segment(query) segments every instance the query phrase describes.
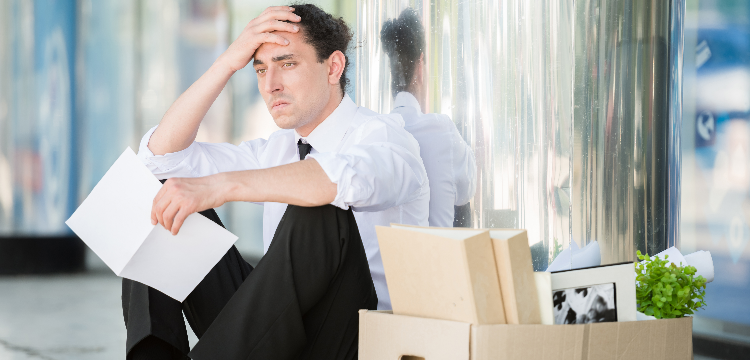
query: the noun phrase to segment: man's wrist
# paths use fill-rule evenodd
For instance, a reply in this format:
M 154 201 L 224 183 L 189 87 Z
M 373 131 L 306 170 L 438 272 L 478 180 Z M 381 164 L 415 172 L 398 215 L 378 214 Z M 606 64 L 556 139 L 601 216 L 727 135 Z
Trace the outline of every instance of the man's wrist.
M 215 173 L 216 179 L 216 191 L 218 192 L 218 196 L 222 203 L 241 201 L 254 201 L 252 200 L 245 199 L 246 193 L 246 188 L 243 182 L 243 177 L 240 175 L 248 171 L 234 171 L 232 172 Z
M 222 54 L 212 65 L 210 70 L 223 77 L 229 77 L 233 76 L 238 69 L 233 69 L 229 61 L 226 60 L 226 55 Z
M 231 196 L 235 191 L 234 187 L 227 173 L 218 173 L 214 175 L 215 181 L 214 188 L 217 194 L 219 200 L 222 204 L 233 201 L 237 201 Z

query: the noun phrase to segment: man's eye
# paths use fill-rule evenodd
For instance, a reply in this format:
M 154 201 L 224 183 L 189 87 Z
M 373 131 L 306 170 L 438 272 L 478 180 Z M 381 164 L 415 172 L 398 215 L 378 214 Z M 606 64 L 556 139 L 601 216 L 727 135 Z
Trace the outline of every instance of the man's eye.
M 259 74 L 264 74 L 266 71 L 266 69 L 256 69 L 256 73 Z
M 286 63 L 282 65 L 284 66 L 282 67 L 289 68 L 291 67 L 295 64 L 291 63 Z

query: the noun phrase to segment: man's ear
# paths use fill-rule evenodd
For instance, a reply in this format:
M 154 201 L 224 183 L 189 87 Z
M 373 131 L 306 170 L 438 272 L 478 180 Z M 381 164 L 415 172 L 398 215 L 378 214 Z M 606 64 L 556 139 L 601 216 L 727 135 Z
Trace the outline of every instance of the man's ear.
M 328 79 L 330 85 L 338 85 L 343 74 L 344 68 L 346 64 L 346 59 L 344 54 L 340 51 L 336 50 L 330 55 L 328 60 L 329 64 L 329 70 Z

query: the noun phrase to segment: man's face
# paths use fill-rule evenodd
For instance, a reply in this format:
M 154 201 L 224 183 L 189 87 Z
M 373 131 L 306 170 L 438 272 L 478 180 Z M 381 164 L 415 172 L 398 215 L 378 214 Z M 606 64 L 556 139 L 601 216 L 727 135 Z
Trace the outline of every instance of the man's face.
M 259 47 L 254 56 L 254 68 L 257 74 L 259 90 L 277 126 L 284 129 L 295 129 L 305 125 L 316 119 L 328 102 L 331 95 L 328 80 L 328 61 L 319 64 L 314 48 L 303 40 L 302 30 L 297 33 L 277 32 L 275 33 L 289 40 L 289 44 L 285 46 L 271 43 L 264 43 Z

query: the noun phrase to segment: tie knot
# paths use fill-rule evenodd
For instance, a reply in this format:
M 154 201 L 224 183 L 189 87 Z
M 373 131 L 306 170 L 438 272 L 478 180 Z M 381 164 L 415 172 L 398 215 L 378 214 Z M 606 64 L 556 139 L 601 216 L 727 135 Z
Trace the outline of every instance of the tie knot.
M 304 139 L 299 139 L 297 144 L 299 152 L 299 156 L 300 160 L 304 160 L 307 154 L 308 155 L 309 154 L 312 148 L 313 147 L 302 140 Z

